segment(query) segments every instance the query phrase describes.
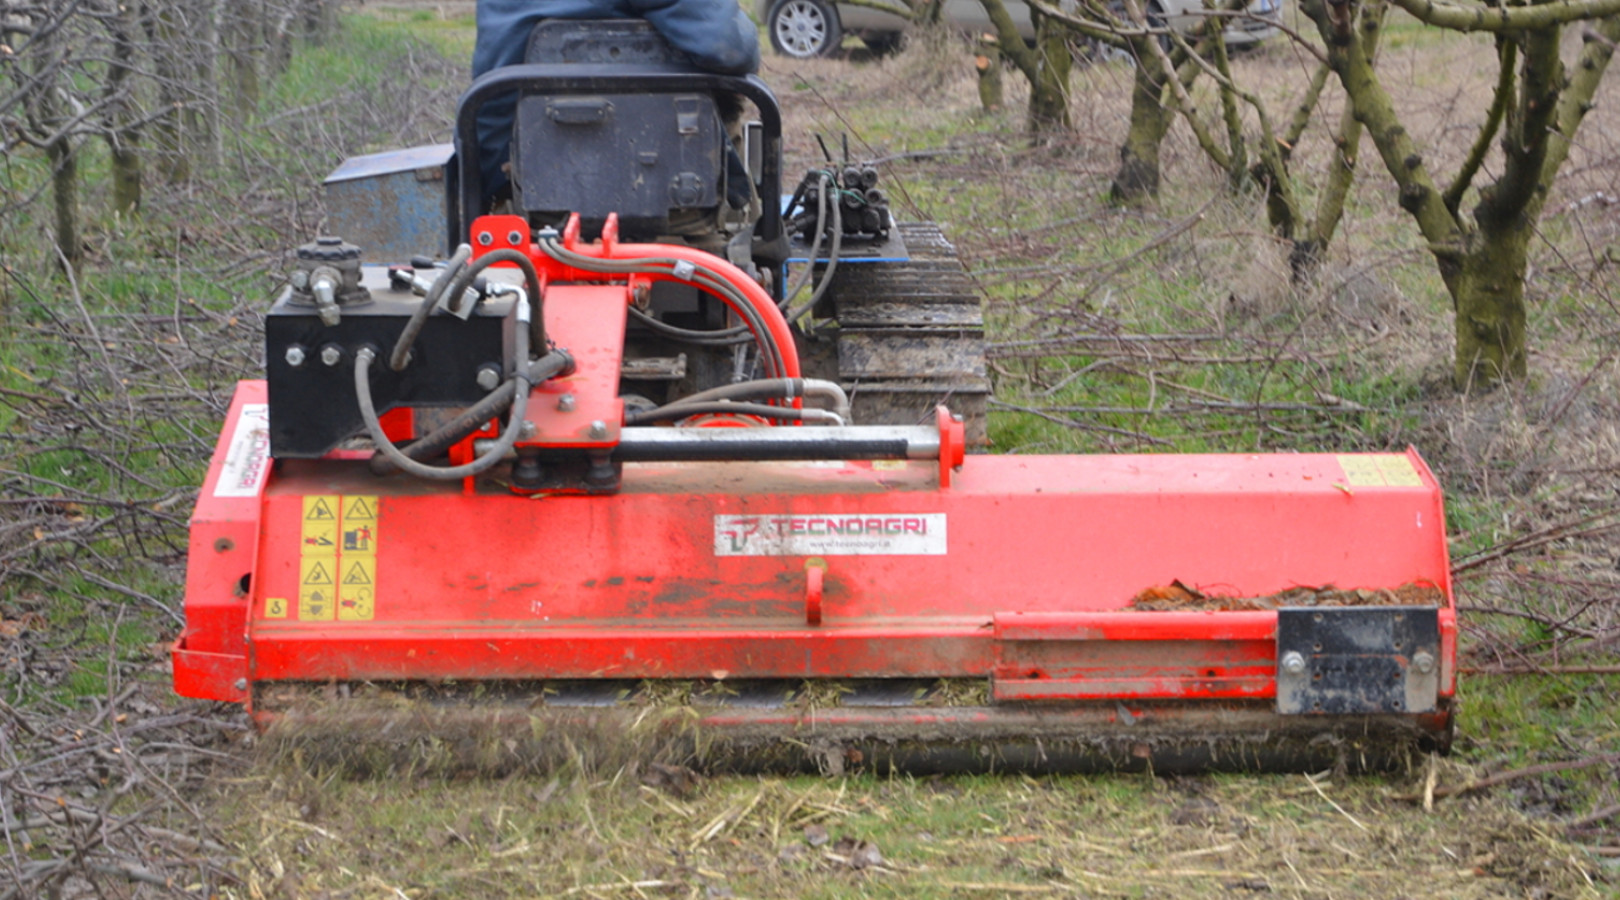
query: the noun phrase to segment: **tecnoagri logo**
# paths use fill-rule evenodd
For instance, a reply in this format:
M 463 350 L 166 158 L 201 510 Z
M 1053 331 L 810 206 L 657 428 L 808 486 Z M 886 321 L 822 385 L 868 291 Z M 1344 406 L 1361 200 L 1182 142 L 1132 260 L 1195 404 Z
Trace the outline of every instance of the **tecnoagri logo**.
M 834 514 L 722 515 L 715 516 L 715 554 L 721 556 L 850 555 L 944 555 L 947 547 L 947 516 L 942 513 L 875 514 Z

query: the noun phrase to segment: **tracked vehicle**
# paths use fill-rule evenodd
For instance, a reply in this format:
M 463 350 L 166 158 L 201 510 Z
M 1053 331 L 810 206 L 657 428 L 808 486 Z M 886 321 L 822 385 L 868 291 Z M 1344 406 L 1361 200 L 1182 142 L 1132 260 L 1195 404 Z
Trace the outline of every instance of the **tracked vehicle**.
M 840 158 L 783 192 L 780 113 L 762 80 L 696 72 L 641 23 L 546 23 L 534 34 L 528 61 L 475 82 L 457 110 L 458 153 L 435 147 L 347 162 L 328 184 L 342 234 L 301 247 L 291 283 L 266 318 L 266 378 L 239 384 L 193 518 L 183 632 L 172 649 L 178 693 L 245 704 L 269 730 L 370 746 L 355 758 L 517 769 L 576 753 L 584 735 L 691 765 L 748 769 L 1001 769 L 1378 767 L 1447 743 L 1452 728 L 1456 633 L 1440 489 L 1418 454 L 1013 456 L 984 455 L 983 317 L 970 281 L 937 226 L 895 222 L 869 169 Z M 516 94 L 510 207 L 488 212 L 474 154 L 477 111 L 493 97 Z M 728 127 L 739 96 L 758 122 Z M 804 271 L 816 286 L 808 302 L 788 282 Z

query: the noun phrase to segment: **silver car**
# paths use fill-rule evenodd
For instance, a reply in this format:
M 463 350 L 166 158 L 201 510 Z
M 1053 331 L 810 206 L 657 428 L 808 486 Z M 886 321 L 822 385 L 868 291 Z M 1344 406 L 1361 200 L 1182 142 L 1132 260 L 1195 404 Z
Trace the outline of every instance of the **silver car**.
M 884 52 L 895 47 L 908 24 L 904 18 L 866 6 L 823 0 L 758 0 L 757 12 L 765 24 L 772 47 L 777 53 L 798 59 L 832 55 L 838 52 L 845 35 L 857 35 L 873 52 Z M 1281 0 L 1254 0 L 1248 9 L 1254 17 L 1235 20 L 1226 32 L 1227 44 L 1235 46 L 1259 42 L 1277 32 L 1272 22 L 1280 17 Z M 1190 32 L 1203 20 L 1202 0 L 1149 0 L 1144 9 L 1150 23 L 1166 22 L 1177 31 Z M 967 31 L 994 30 L 979 0 L 946 0 L 942 19 Z M 1034 31 L 1028 6 L 1017 0 L 1006 0 L 1006 5 L 1026 42 L 1034 39 Z

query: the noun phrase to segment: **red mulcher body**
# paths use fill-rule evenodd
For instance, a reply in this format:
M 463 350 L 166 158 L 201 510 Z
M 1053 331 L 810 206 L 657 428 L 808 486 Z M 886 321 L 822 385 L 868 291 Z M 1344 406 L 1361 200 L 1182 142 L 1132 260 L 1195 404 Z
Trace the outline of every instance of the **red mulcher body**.
M 714 732 L 826 749 L 864 761 L 902 750 L 907 763 L 976 754 L 987 739 L 999 747 L 985 763 L 1037 767 L 1165 756 L 1164 767 L 1265 764 L 1268 746 L 1292 735 L 1284 760 L 1379 751 L 1403 738 L 1443 745 L 1450 725 L 1456 639 L 1440 489 L 1418 454 L 964 456 L 960 423 L 942 414 L 934 426 L 890 430 L 903 449 L 878 455 L 859 439 L 845 461 L 835 440 L 862 429 L 801 426 L 710 429 L 622 428 L 614 388 L 624 310 L 635 298 L 634 278 L 602 281 L 527 249 L 542 274 L 546 328 L 557 346 L 581 348 L 574 373 L 532 387 L 529 446 L 617 452 L 628 455 L 615 491 L 520 492 L 487 477 L 431 484 L 398 476 L 380 479 L 352 452 L 284 462 L 269 458 L 265 383 L 240 383 L 193 519 L 184 634 L 174 648 L 175 688 L 183 695 L 254 704 L 257 690 L 280 683 L 633 683 L 663 680 L 773 687 L 786 701 L 768 705 L 721 700 L 701 713 Z M 1173 583 L 1204 597 L 1261 598 L 1308 586 L 1377 592 L 1389 605 L 1317 605 L 1294 608 L 1139 610 L 1143 590 Z M 792 685 L 821 682 L 923 686 L 907 704 L 862 705 L 855 687 L 837 707 L 796 708 Z M 930 682 L 977 679 L 989 689 L 974 705 L 928 705 Z M 609 240 L 574 252 L 629 259 L 671 249 L 620 246 Z M 1426 585 L 1439 605 L 1395 604 L 1398 590 Z M 520 220 L 491 217 L 474 230 L 526 232 Z M 771 439 L 798 433 L 810 446 L 787 452 Z M 679 434 L 713 442 L 659 444 Z
M 1049 456 L 965 455 L 977 433 L 941 407 L 927 424 L 850 424 L 849 387 L 897 402 L 938 388 L 934 363 L 906 354 L 933 347 L 940 366 L 972 357 L 947 339 L 971 333 L 979 311 L 940 287 L 961 265 L 925 257 L 838 266 L 839 364 L 873 365 L 835 385 L 804 378 L 781 294 L 785 222 L 769 205 L 753 228 L 751 271 L 689 246 L 620 242 L 620 222 L 661 234 L 668 203 L 718 204 L 726 168 L 717 149 L 725 140 L 705 96 L 744 95 L 764 118 L 755 195 L 779 195 L 780 131 L 774 98 L 758 79 L 708 75 L 656 61 L 644 65 L 530 64 L 487 75 L 464 98 L 457 133 L 469 148 L 479 104 L 502 91 L 520 92 L 513 159 L 515 215 L 476 216 L 478 166 L 463 158 L 448 178 L 448 233 L 469 244 L 417 301 L 425 277 L 361 267 L 356 248 L 329 238 L 301 249 L 292 286 L 266 317 L 267 379 L 239 384 L 192 519 L 184 630 L 172 650 L 177 693 L 249 705 L 258 720 L 415 747 L 471 731 L 502 736 L 473 754 L 508 770 L 566 740 L 554 730 L 619 722 L 616 738 L 647 738 L 676 759 L 723 766 L 1076 769 L 1133 766 L 1173 769 L 1390 765 L 1414 748 L 1444 748 L 1451 732 L 1457 634 L 1439 485 L 1417 453 Z M 680 377 L 687 355 L 631 366 L 657 335 L 690 341 L 694 333 L 651 320 L 686 321 L 707 311 L 723 330 L 698 333 L 691 361 L 749 357 L 766 378 L 648 402 L 627 386 Z M 863 224 L 804 213 L 792 228 L 889 247 L 888 213 L 866 172 L 845 169 L 843 195 L 865 182 Z M 575 182 L 535 168 L 566 157 L 604 170 L 626 159 L 637 178 L 553 200 L 545 191 Z M 619 191 L 587 216 L 600 235 L 584 241 L 578 214 L 560 234 L 544 227 L 552 207 L 580 209 L 597 190 Z M 954 403 L 983 381 L 982 348 L 968 379 L 943 389 Z M 642 49 L 647 32 L 618 23 L 613 34 Z M 662 116 L 666 143 L 648 150 L 646 127 Z M 492 281 L 477 298 L 463 291 L 480 270 Z M 820 172 L 805 184 L 830 192 L 837 173 Z

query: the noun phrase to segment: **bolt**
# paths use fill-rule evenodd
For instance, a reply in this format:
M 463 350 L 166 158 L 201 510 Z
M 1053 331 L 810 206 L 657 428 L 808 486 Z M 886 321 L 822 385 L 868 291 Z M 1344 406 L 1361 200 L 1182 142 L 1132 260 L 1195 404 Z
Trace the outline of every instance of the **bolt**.
M 601 420 L 595 420 L 590 424 L 588 435 L 592 440 L 601 440 L 607 437 L 608 431 L 606 423 Z
M 494 240 L 493 234 L 487 231 L 483 231 L 478 234 L 477 239 L 479 244 L 486 247 L 491 246 Z
M 557 409 L 562 412 L 571 412 L 575 410 L 577 406 L 576 396 L 571 393 L 564 393 L 558 398 Z
M 307 271 L 302 269 L 297 269 L 292 272 L 289 277 L 289 281 L 294 288 L 301 290 L 307 287 L 309 280 L 309 275 Z
M 1290 675 L 1302 675 L 1306 670 L 1306 662 L 1302 654 L 1296 651 L 1291 651 L 1284 654 L 1281 664 L 1282 671 Z
M 302 366 L 306 359 L 306 350 L 300 345 L 294 344 L 287 347 L 285 354 L 285 360 L 288 365 L 296 368 Z
M 491 365 L 485 365 L 478 370 L 476 378 L 477 386 L 486 391 L 491 391 L 497 388 L 501 382 L 501 373 L 498 367 Z
M 523 242 L 521 232 L 514 230 L 508 233 L 507 242 L 514 246 L 521 246 Z
M 538 429 L 535 423 L 526 419 L 519 427 L 519 437 L 523 439 L 529 439 L 534 437 L 537 433 Z
M 1412 661 L 1412 665 L 1418 672 L 1426 675 L 1432 673 L 1435 669 L 1435 660 L 1433 656 L 1426 652 L 1420 652 L 1415 654 Z
M 238 678 L 234 683 L 235 689 L 239 691 L 246 691 L 248 684 L 246 678 Z
M 341 347 L 335 344 L 327 344 L 321 348 L 320 357 L 323 364 L 329 367 L 335 367 L 340 364 L 343 358 L 343 351 Z

